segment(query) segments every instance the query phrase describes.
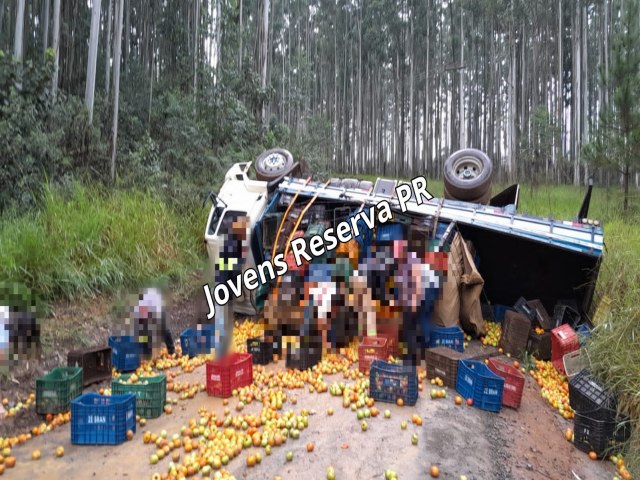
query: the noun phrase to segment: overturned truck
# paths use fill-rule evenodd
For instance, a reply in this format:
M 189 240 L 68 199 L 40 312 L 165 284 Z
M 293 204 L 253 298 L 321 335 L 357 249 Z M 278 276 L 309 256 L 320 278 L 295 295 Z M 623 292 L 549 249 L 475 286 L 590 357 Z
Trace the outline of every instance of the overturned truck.
M 570 306 L 577 316 L 556 318 L 554 322 L 588 322 L 603 250 L 603 229 L 599 222 L 587 219 L 591 186 L 576 218 L 571 220 L 534 217 L 518 213 L 519 185 L 514 185 L 494 196 L 490 195 L 491 161 L 480 151 L 469 149 L 456 152 L 445 162 L 445 199 L 424 196 L 413 181 L 410 195 L 398 196 L 399 180 L 379 178 L 374 182 L 354 179 L 331 179 L 319 182 L 300 173 L 300 166 L 285 149 L 272 149 L 260 155 L 255 163 L 237 163 L 230 168 L 219 192 L 208 194 L 212 204 L 205 231 L 205 240 L 212 267 L 217 264 L 234 219 L 246 215 L 250 228 L 249 246 L 243 269 L 261 270 L 254 289 L 244 288 L 233 306 L 236 312 L 251 315 L 263 315 L 280 334 L 298 334 L 304 323 L 304 282 L 313 276 L 330 277 L 322 265 L 334 264 L 336 252 L 346 259 L 347 291 L 335 293 L 334 305 L 352 305 L 362 314 L 367 305 L 343 301 L 363 293 L 348 284 L 348 275 L 369 259 L 376 258 L 375 247 L 403 238 L 422 236 L 432 251 L 449 251 L 455 236 L 464 239 L 465 255 L 472 258 L 472 269 L 482 277 L 477 295 L 483 304 L 513 306 L 520 298 L 537 299 L 549 313 L 560 304 Z M 357 334 L 357 323 L 353 320 L 354 308 L 348 309 L 333 319 L 333 338 L 350 338 Z M 321 238 L 325 248 L 309 259 L 290 247 L 297 237 L 310 240 L 314 236 Z M 382 267 L 370 283 L 379 283 L 378 293 L 374 293 L 375 315 L 389 319 L 390 315 L 384 312 L 385 271 Z M 357 231 L 350 241 L 333 242 L 329 234 L 335 235 L 340 223 L 346 223 Z M 384 203 L 392 213 L 392 220 L 371 224 L 372 211 Z M 279 253 L 276 279 L 264 274 L 263 265 L 273 263 Z M 393 251 L 379 248 L 378 255 L 393 257 Z M 475 334 L 482 334 L 482 327 L 476 323 Z M 479 315 L 480 301 L 473 304 Z

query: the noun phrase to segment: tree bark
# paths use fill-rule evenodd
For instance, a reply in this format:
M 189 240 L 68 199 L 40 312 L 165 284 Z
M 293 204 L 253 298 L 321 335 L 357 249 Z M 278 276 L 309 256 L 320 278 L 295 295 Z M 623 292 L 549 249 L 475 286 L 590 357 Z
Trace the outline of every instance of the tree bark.
M 120 65 L 122 49 L 123 12 L 124 8 L 124 0 L 117 0 L 116 13 L 116 20 L 114 52 L 114 58 L 113 81 L 114 86 L 113 113 L 112 134 L 111 153 L 110 176 L 112 182 L 115 182 L 115 167 L 117 152 L 118 115 L 119 111 L 120 75 Z
M 46 51 L 49 45 L 49 29 L 50 7 L 50 0 L 44 0 L 44 17 L 43 24 L 44 22 L 43 29 L 43 51 Z M 1 18 L 0 20 L 0 30 L 1 28 Z
M 54 71 L 52 81 L 52 96 L 55 98 L 58 86 L 59 66 L 59 52 L 60 30 L 60 20 L 61 0 L 54 0 L 53 27 L 53 39 L 54 61 Z
M 95 88 L 95 82 L 97 58 L 101 8 L 101 0 L 93 0 L 89 46 L 85 95 L 85 102 L 88 112 L 88 122 L 91 126 L 93 119 L 93 112 Z
M 14 35 L 14 59 L 22 63 L 23 57 L 23 31 L 24 27 L 25 7 L 25 0 L 18 0 L 17 7 L 16 19 Z
M 111 44 L 113 16 L 113 0 L 109 0 L 106 21 L 106 26 L 107 30 L 105 42 L 105 94 L 108 98 L 109 95 L 111 79 Z
M 270 0 L 262 0 L 263 2 L 262 34 L 261 51 L 262 58 L 261 59 L 261 87 L 264 92 L 266 90 L 267 80 L 268 49 L 269 14 L 270 6 Z M 261 119 L 263 126 L 266 126 L 268 120 L 266 117 L 266 101 L 263 99 L 262 106 L 262 110 Z

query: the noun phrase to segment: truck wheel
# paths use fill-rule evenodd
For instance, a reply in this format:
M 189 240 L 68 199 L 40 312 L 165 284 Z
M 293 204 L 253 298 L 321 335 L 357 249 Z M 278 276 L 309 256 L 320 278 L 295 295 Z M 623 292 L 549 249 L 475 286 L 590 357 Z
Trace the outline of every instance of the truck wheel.
M 254 166 L 258 179 L 264 181 L 270 181 L 278 178 L 289 171 L 292 167 L 294 162 L 292 154 L 288 150 L 280 148 L 276 148 L 265 151 L 257 157 Z
M 444 163 L 444 182 L 445 190 L 456 200 L 468 201 L 481 198 L 490 190 L 492 169 L 492 162 L 486 154 L 476 149 L 463 149 L 452 154 Z

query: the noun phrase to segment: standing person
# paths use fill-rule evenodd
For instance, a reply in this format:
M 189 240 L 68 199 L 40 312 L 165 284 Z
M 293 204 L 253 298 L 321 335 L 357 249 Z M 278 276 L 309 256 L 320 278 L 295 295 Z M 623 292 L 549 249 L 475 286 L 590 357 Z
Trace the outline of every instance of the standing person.
M 394 304 L 398 305 L 401 310 L 402 322 L 400 333 L 400 340 L 405 346 L 400 352 L 404 364 L 408 366 L 417 366 L 419 362 L 419 350 L 423 344 L 426 333 L 423 323 L 423 318 L 434 301 L 433 294 L 439 288 L 440 278 L 432 268 L 424 262 L 418 253 L 409 249 L 407 240 L 394 241 L 393 248 L 393 253 L 397 263 L 397 268 L 394 274 L 395 298 Z
M 134 307 L 133 311 L 134 329 L 136 341 L 142 344 L 142 356 L 148 359 L 151 355 L 153 346 L 158 343 L 157 340 L 161 334 L 170 356 L 175 353 L 175 345 L 170 331 L 167 324 L 167 310 L 162 293 L 158 288 L 146 288 L 138 297 L 138 302 Z
M 242 269 L 248 252 L 249 223 L 247 215 L 226 213 L 228 220 L 222 225 L 223 247 L 219 257 L 215 274 L 216 280 L 216 285 L 232 280 L 242 273 Z M 215 323 L 215 351 L 218 358 L 225 356 L 229 351 L 231 346 L 234 322 L 233 313 L 233 300 L 231 299 L 224 305 L 216 304 Z

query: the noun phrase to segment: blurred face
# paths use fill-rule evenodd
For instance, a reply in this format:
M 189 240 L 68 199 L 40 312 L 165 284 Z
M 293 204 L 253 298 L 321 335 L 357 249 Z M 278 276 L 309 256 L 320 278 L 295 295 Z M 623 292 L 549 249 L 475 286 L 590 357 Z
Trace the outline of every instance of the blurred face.
M 232 229 L 233 233 L 243 238 L 245 238 L 247 233 L 248 221 L 246 217 L 240 217 L 240 218 L 233 222 L 232 225 Z

